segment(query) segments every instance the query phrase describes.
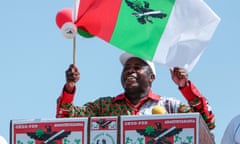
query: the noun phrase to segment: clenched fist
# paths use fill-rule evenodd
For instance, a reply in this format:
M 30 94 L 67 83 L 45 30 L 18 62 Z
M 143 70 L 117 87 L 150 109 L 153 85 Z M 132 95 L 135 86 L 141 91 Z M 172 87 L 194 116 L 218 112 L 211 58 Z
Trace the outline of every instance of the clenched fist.
M 172 79 L 175 83 L 176 84 L 180 87 L 183 87 L 188 86 L 189 82 L 188 84 L 188 74 L 186 70 L 183 68 L 175 67 L 172 69 L 170 69 Z
M 64 90 L 70 93 L 72 93 L 74 90 L 76 83 L 80 78 L 80 74 L 76 65 L 72 64 L 71 64 L 68 69 L 67 69 L 65 73 L 66 75 L 66 83 L 64 87 Z

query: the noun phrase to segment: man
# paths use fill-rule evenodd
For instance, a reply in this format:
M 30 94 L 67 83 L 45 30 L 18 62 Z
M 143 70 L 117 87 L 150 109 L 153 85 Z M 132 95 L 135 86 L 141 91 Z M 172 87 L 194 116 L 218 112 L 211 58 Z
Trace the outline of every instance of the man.
M 92 102 L 87 103 L 83 106 L 77 107 L 73 105 L 73 100 L 76 89 L 76 83 L 80 77 L 80 73 L 75 65 L 70 65 L 69 69 L 66 72 L 66 78 L 67 82 L 64 86 L 62 93 L 57 102 L 57 110 L 56 117 L 72 117 L 95 116 L 108 116 L 131 115 L 148 115 L 152 114 L 152 109 L 157 105 L 163 107 L 167 113 L 178 113 L 195 112 L 199 112 L 203 117 L 210 130 L 215 127 L 214 116 L 204 96 L 202 96 L 192 82 L 188 80 L 188 75 L 184 68 L 174 68 L 170 70 L 172 79 L 176 84 L 183 95 L 189 103 L 189 105 L 184 104 L 179 101 L 175 99 L 166 97 L 162 97 L 154 93 L 151 88 L 156 75 L 154 64 L 152 62 L 148 61 L 138 58 L 126 53 L 125 53 L 120 56 L 120 61 L 123 66 L 121 77 L 121 82 L 125 93 L 120 94 L 115 97 L 106 97 L 100 98 Z
M 221 141 L 221 144 L 240 144 L 240 115 L 238 115 L 234 117 L 229 123 L 225 131 Z

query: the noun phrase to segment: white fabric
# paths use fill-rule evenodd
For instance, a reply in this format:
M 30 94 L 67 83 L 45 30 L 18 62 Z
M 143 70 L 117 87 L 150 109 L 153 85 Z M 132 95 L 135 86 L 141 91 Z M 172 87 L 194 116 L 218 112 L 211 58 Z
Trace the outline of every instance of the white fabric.
M 0 144 L 8 144 L 4 137 L 0 136 Z
M 235 117 L 230 121 L 230 122 L 227 127 L 222 138 L 221 143 L 222 144 L 240 144 L 240 115 L 239 115 Z
M 148 101 L 140 108 L 139 115 L 151 115 L 152 113 L 152 109 L 156 106 L 160 106 L 164 108 L 165 108 L 166 112 L 169 113 L 177 113 L 178 111 L 178 109 L 180 105 L 180 101 L 176 99 L 169 97 L 160 97 L 162 98 L 158 101 Z
M 177 66 L 186 68 L 190 72 L 198 61 L 203 52 L 211 38 L 216 28 L 220 21 L 220 19 L 208 6 L 203 0 L 176 0 L 166 27 L 160 41 L 159 40 L 158 48 L 153 59 L 156 62 L 165 65 L 169 67 L 173 67 Z

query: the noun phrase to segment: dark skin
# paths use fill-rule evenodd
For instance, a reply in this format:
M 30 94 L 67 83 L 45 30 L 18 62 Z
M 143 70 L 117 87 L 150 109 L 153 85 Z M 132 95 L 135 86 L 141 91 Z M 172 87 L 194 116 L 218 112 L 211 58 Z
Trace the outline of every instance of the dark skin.
M 155 79 L 155 75 L 152 73 L 151 69 L 148 65 L 148 64 L 138 58 L 130 58 L 125 64 L 122 73 L 121 77 L 121 81 L 123 88 L 124 88 L 126 97 L 134 104 L 138 104 L 140 100 L 146 96 L 151 88 L 152 84 L 152 83 Z
M 66 72 L 65 71 L 66 77 L 66 83 L 64 87 L 64 90 L 70 93 L 73 93 L 74 88 L 77 82 L 80 78 L 80 74 L 76 65 L 72 64 L 71 64 Z
M 147 96 L 148 92 L 151 90 L 152 84 L 152 83 L 155 79 L 155 75 L 153 74 L 151 69 L 147 63 L 146 63 L 142 60 L 138 58 L 130 58 L 125 64 L 122 73 L 121 77 L 121 81 L 123 88 L 124 88 L 126 97 L 133 103 L 131 104 L 138 104 L 141 99 Z M 77 66 L 72 64 L 68 69 L 66 72 L 66 83 L 64 88 L 66 92 L 72 93 L 77 82 L 80 78 L 80 74 L 78 70 Z M 179 87 L 185 87 L 189 85 L 188 82 L 188 75 L 185 69 L 177 67 L 173 67 L 175 68 L 170 69 L 171 77 L 175 84 Z

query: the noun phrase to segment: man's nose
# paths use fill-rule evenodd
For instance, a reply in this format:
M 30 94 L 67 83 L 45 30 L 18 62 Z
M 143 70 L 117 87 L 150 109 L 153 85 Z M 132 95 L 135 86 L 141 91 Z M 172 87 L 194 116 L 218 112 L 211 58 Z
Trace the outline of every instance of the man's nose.
M 134 68 L 135 67 L 130 67 L 127 71 L 128 74 L 135 73 L 136 72 Z

